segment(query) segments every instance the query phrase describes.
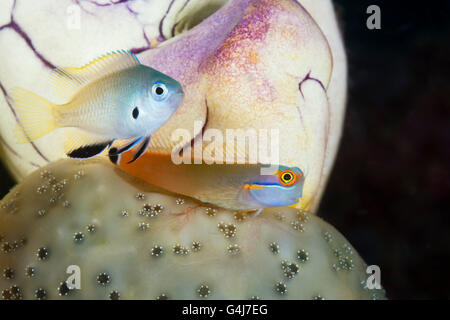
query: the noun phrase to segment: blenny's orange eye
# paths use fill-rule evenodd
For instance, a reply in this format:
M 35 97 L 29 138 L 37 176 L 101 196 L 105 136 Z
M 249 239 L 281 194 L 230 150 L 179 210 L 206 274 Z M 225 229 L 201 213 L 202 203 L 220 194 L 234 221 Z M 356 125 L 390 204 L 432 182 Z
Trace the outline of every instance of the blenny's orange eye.
M 288 186 L 293 185 L 296 181 L 297 178 L 296 177 L 295 173 L 291 170 L 284 170 L 279 173 L 279 179 L 280 183 L 286 186 Z

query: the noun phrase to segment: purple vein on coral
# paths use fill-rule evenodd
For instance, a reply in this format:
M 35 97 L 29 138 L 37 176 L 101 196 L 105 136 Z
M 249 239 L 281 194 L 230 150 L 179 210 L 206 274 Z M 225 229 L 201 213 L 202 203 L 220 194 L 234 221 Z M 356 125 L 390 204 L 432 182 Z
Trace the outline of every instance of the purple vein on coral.
M 166 37 L 163 33 L 163 27 L 165 19 L 169 13 L 175 1 L 176 0 L 171 0 L 171 1 L 164 15 L 160 21 L 159 26 L 159 35 L 156 40 L 160 43 L 164 41 L 168 39 Z M 145 32 L 145 30 L 143 30 L 143 34 L 146 44 L 146 45 L 142 47 L 129 49 L 129 51 L 135 54 L 138 54 L 150 49 L 152 49 L 152 44 L 150 40 L 148 38 Z M 133 16 L 137 16 L 139 14 L 130 8 L 128 4 L 125 5 L 127 9 Z M 178 13 L 180 13 L 186 6 L 190 0 L 186 0 L 183 6 L 179 11 Z M 174 30 L 178 24 L 177 22 L 172 28 L 171 34 L 174 35 Z
M 179 156 L 183 156 L 183 151 L 189 144 L 190 148 L 193 148 L 196 140 L 202 138 L 203 138 L 206 128 L 208 124 L 209 116 L 209 108 L 207 99 L 205 96 L 205 102 L 206 114 L 205 121 L 200 132 L 192 138 L 190 142 L 182 146 L 178 151 Z
M 311 77 L 311 69 L 307 74 L 303 79 L 303 80 L 298 83 L 298 87 L 299 91 L 303 98 L 305 98 L 303 93 L 302 88 L 303 83 L 307 81 L 308 80 L 314 81 L 318 83 L 326 94 L 328 92 L 322 82 L 318 79 Z M 329 131 L 328 133 L 329 127 L 327 124 L 327 132 L 325 144 L 325 148 L 328 143 L 328 139 Z M 328 111 L 328 118 L 330 115 L 330 109 L 329 104 L 327 105 Z M 300 118 L 302 118 L 301 113 L 298 106 L 297 107 L 298 111 L 300 115 Z
M 13 16 L 17 1 L 15 0 L 12 7 L 10 18 L 10 22 L 7 24 L 0 27 L 0 31 L 6 28 L 9 28 L 13 30 L 25 41 L 28 46 L 45 66 L 49 68 L 55 68 L 55 66 L 49 61 L 40 53 L 38 52 L 33 43 L 31 39 L 23 30 L 14 20 L 14 16 Z
M 129 7 L 128 2 L 131 0 L 121 0 L 114 2 L 115 1 L 108 3 L 99 3 L 93 0 L 83 0 L 85 1 L 77 0 L 72 0 L 72 2 L 79 6 L 81 9 L 81 10 L 90 15 L 95 16 L 95 14 L 85 9 L 81 3 L 81 2 L 85 2 L 94 5 L 98 7 L 107 7 L 114 6 L 119 4 L 126 3 L 126 8 L 132 13 L 133 13 L 131 9 Z
M 144 30 L 143 31 L 143 36 L 146 42 L 146 46 L 138 48 L 135 48 L 129 49 L 130 52 L 134 54 L 138 54 L 143 52 L 149 49 L 151 49 L 151 42 L 148 38 Z
M 191 0 L 186 0 L 182 7 L 178 12 L 179 15 L 182 11 L 183 11 L 190 1 Z
M 129 3 L 126 3 L 126 8 L 130 14 L 132 14 L 135 18 L 138 14 L 139 13 L 135 11 L 130 7 Z
M 87 2 L 96 6 L 102 7 L 106 7 L 115 5 L 128 2 L 131 0 L 122 0 L 114 1 L 107 3 L 99 3 L 93 0 L 85 0 L 82 2 Z M 74 0 L 72 1 L 78 5 L 80 5 L 81 0 Z
M 299 82 L 298 87 L 299 91 L 303 98 L 305 98 L 303 93 L 302 88 L 303 83 L 309 80 L 314 81 L 320 85 L 320 86 L 323 90 L 325 94 L 328 92 L 322 82 L 319 79 L 311 77 L 311 69 L 301 82 Z M 324 145 L 324 154 L 326 154 L 328 148 L 328 144 L 330 132 L 329 133 L 330 127 L 330 118 L 331 112 L 329 103 L 327 103 L 327 118 L 326 129 Z M 323 173 L 324 167 L 322 163 L 321 171 L 322 173 L 321 172 L 319 183 L 321 183 L 323 177 Z M 299 106 L 297 106 L 297 110 L 298 110 L 300 116 L 300 120 L 303 126 L 303 122 L 301 112 Z M 328 96 L 326 94 L 327 99 L 328 101 Z
M 54 69 L 55 67 L 52 63 L 42 56 L 42 54 L 37 51 L 28 35 L 24 32 L 18 24 L 12 20 L 11 23 L 11 28 L 20 35 L 35 54 L 45 66 L 49 68 Z
M 175 35 L 175 30 L 179 23 L 180 22 L 178 22 L 174 24 L 171 31 L 171 36 L 174 37 Z
M 9 100 L 9 97 L 7 92 L 1 82 L 0 84 L 0 90 L 4 96 L 6 102 L 8 106 L 16 121 L 21 128 L 23 128 L 22 124 L 18 118 L 16 113 L 14 109 Z M 41 158 L 48 162 L 49 162 L 48 158 L 42 154 L 42 153 L 33 142 L 30 142 L 30 143 L 32 147 Z M 18 156 L 17 152 L 15 151 L 8 145 L 4 142 L 5 144 L 8 148 L 9 149 L 13 151 L 13 154 L 15 154 Z M 28 161 L 30 165 L 34 166 L 38 166 L 35 163 Z
M 310 80 L 317 82 L 322 88 L 325 92 L 327 91 L 325 87 L 322 82 L 318 79 L 314 78 L 311 77 L 311 69 L 307 74 L 303 79 L 303 80 L 299 82 L 298 87 L 300 92 L 303 98 L 304 96 L 302 90 L 302 85 L 305 81 Z
M 135 11 L 129 6 L 130 0 L 121 0 L 114 2 L 115 1 L 108 3 L 98 3 L 92 0 L 84 0 L 84 2 L 86 2 L 94 5 L 98 7 L 107 7 L 114 6 L 120 4 L 125 4 L 125 7 L 130 14 L 135 18 L 138 16 L 138 12 Z M 144 28 L 143 30 L 143 36 L 146 43 L 146 45 L 142 47 L 134 48 L 129 49 L 130 52 L 134 54 L 138 54 L 143 52 L 152 48 L 151 42 L 148 38 L 146 34 Z M 91 15 L 95 15 L 94 13 L 87 10 L 83 7 L 81 3 L 82 1 L 80 0 L 72 0 L 72 2 L 79 6 L 84 12 Z
M 16 0 L 14 0 L 10 16 L 10 23 L 0 27 L 0 31 L 6 28 L 10 28 L 22 37 L 22 38 L 34 53 L 46 67 L 51 68 L 55 66 L 46 59 L 37 51 L 32 42 L 30 38 L 21 28 L 14 20 L 13 14 L 16 7 Z M 0 88 L 11 111 L 16 121 L 20 127 L 23 127 L 14 109 L 9 100 L 9 97 L 7 92 L 3 85 L 0 82 Z M 32 141 L 31 145 L 38 155 L 43 159 L 48 162 L 49 162 L 48 158 L 42 154 L 42 153 Z
M 23 157 L 14 150 L 0 135 L 0 143 L 1 143 L 5 146 L 8 151 L 10 151 L 13 155 L 21 160 L 23 160 Z M 33 162 L 29 161 L 26 161 L 32 166 L 38 168 L 41 166 Z
M 172 27 L 171 32 L 171 36 L 173 37 L 175 36 L 175 32 L 177 25 L 178 27 L 179 22 L 176 22 Z M 185 8 L 190 1 L 191 0 L 186 0 L 182 7 L 178 12 L 177 15 L 181 13 Z
M 163 33 L 163 26 L 165 19 L 169 13 L 175 1 L 176 0 L 171 0 L 171 1 L 166 12 L 162 18 L 159 24 L 159 40 L 163 41 L 167 39 L 166 38 Z

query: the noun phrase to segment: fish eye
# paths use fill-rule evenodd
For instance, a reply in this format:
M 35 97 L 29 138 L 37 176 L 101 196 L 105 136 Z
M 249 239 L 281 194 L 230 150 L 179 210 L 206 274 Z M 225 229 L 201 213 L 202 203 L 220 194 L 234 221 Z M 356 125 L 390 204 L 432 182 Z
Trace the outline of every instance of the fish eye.
M 155 100 L 160 101 L 165 99 L 168 93 L 168 89 L 164 83 L 160 82 L 156 82 L 152 87 L 152 96 Z
M 135 119 L 137 119 L 139 115 L 139 108 L 137 107 L 135 107 L 132 112 L 132 117 Z
M 293 185 L 296 181 L 297 178 L 296 177 L 295 173 L 291 170 L 285 170 L 281 172 L 280 172 L 278 177 L 281 184 L 282 184 L 285 186 L 289 186 Z

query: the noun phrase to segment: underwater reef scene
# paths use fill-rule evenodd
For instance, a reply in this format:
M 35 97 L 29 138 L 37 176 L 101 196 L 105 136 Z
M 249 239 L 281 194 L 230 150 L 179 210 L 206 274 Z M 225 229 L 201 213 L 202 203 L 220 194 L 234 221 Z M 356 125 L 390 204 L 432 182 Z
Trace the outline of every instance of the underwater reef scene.
M 118 48 L 127 50 L 136 55 L 144 65 L 154 68 L 180 82 L 185 94 L 182 104 L 166 124 L 153 134 L 148 152 L 170 155 L 180 142 L 172 137 L 176 131 L 186 130 L 196 157 L 198 148 L 204 161 L 227 159 L 228 153 L 209 155 L 205 141 L 207 135 L 219 131 L 225 138 L 227 130 L 255 130 L 260 137 L 265 129 L 271 136 L 274 129 L 279 141 L 276 155 L 271 159 L 259 154 L 257 161 L 301 168 L 306 177 L 301 205 L 302 209 L 316 211 L 334 160 L 341 132 L 345 104 L 346 74 L 345 56 L 331 3 L 326 1 L 319 5 L 313 1 L 303 3 L 309 11 L 294 0 L 274 1 L 167 1 L 166 6 L 160 1 L 131 1 L 99 5 L 95 1 L 59 2 L 57 6 L 51 1 L 30 4 L 19 0 L 11 2 L 11 14 L 0 31 L 6 44 L 10 46 L 21 46 L 23 50 L 4 61 L 2 86 L 6 103 L 1 105 L 6 115 L 0 126 L 8 167 L 17 179 L 52 161 L 66 157 L 63 142 L 70 129 L 61 128 L 29 144 L 16 145 L 13 133 L 19 119 L 12 103 L 12 90 L 17 87 L 24 88 L 56 102 L 58 98 L 48 81 L 37 81 L 43 77 L 50 77 L 53 69 L 60 66 L 80 66 L 95 58 Z M 66 9 L 69 4 L 71 10 L 79 9 L 79 30 L 69 24 Z M 21 16 L 27 16 L 27 24 L 34 26 L 25 32 L 18 22 Z M 26 77 L 20 77 L 16 69 L 25 67 L 23 61 L 27 61 Z M 210 16 L 200 23 L 198 14 L 210 11 Z M 236 150 L 236 155 L 250 156 L 248 150 Z M 44 23 L 35 12 L 50 16 Z M 40 25 L 47 33 L 35 32 Z M 87 32 L 94 33 L 93 37 L 84 37 Z M 229 145 L 224 140 L 224 149 L 228 151 Z M 115 34 L 105 39 L 105 34 Z M 211 8 L 218 10 L 211 14 Z M 258 146 L 257 154 L 263 147 Z
M 386 299 L 386 290 L 371 273 L 388 268 L 388 261 L 373 260 L 380 248 L 376 242 L 358 242 L 366 250 L 363 256 L 331 223 L 357 239 L 349 221 L 343 226 L 333 208 L 337 200 L 323 195 L 331 174 L 331 189 L 352 193 L 342 173 L 333 168 L 341 139 L 347 99 L 347 59 L 341 34 L 343 23 L 334 11 L 337 4 L 329 0 L 60 0 L 1 0 L 0 46 L 8 52 L 0 61 L 0 155 L 4 166 L 16 184 L 0 202 L 0 299 L 125 299 Z M 360 233 L 373 230 L 374 223 L 357 229 Z M 2 190 L 13 186 L 4 182 Z M 336 162 L 342 170 L 342 158 Z
M 112 2 L 78 1 L 29 3 L 18 0 L 10 2 L 10 13 L 1 29 L 0 40 L 10 46 L 22 46 L 15 58 L 28 65 L 26 77 L 19 77 L 13 60 L 3 65 L 1 84 L 4 101 L 1 106 L 7 115 L 2 121 L 3 160 L 20 183 L 2 202 L 1 245 L 2 299 L 104 298 L 109 299 L 199 298 L 234 299 L 264 298 L 311 299 L 383 299 L 384 290 L 368 290 L 366 266 L 352 247 L 338 232 L 314 215 L 335 157 L 343 120 L 346 83 L 345 55 L 331 4 L 324 0 L 320 6 L 307 1 L 302 4 L 292 0 L 167 1 L 164 9 L 157 1 L 128 1 Z M 145 110 L 146 98 L 138 89 L 147 82 L 137 82 L 141 74 L 159 80 L 152 90 L 153 97 L 162 101 L 164 90 L 171 90 L 173 79 L 180 82 L 184 96 L 181 105 L 149 132 L 142 132 L 142 138 L 115 147 L 113 141 L 141 135 L 129 125 L 150 113 L 155 117 L 161 113 Z M 277 134 L 276 154 L 270 158 L 262 153 L 263 146 L 251 143 L 249 148 L 231 145 L 229 140 L 211 152 L 203 141 L 208 134 L 225 136 L 228 129 L 271 130 Z M 172 164 L 153 166 L 155 156 L 173 162 L 174 149 L 185 160 L 194 160 L 179 170 Z M 37 28 L 48 29 L 47 23 L 67 24 L 66 10 L 80 13 L 79 20 L 62 28 L 51 28 L 45 36 Z M 63 278 L 66 268 L 78 268 L 83 275 L 79 287 Z M 269 174 L 248 173 L 261 171 L 259 163 L 276 165 L 279 169 Z M 80 30 L 101 35 L 115 33 L 111 40 L 86 37 L 83 32 L 75 32 Z M 48 20 L 33 21 L 30 11 L 48 15 Z M 172 139 L 178 129 L 190 136 L 181 142 Z M 245 166 L 228 162 L 229 155 L 244 158 Z M 128 119 L 128 107 L 114 107 L 117 100 L 128 106 L 133 119 Z M 93 160 L 64 160 L 68 157 L 97 157 Z M 139 150 L 131 162 L 128 155 L 137 144 Z M 252 159 L 252 147 L 256 147 L 257 159 Z M 202 204 L 184 195 L 209 203 Z M 150 195 L 145 189 L 157 188 Z M 136 182 L 136 177 L 151 183 Z M 148 267 L 156 271 L 150 277 Z M 207 167 L 211 161 L 218 167 Z

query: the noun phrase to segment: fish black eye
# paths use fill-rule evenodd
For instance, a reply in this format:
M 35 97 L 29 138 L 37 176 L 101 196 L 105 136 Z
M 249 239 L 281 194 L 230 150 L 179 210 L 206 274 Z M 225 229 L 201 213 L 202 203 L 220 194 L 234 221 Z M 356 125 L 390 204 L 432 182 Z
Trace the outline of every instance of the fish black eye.
M 164 93 L 164 89 L 162 87 L 158 87 L 155 89 L 155 93 L 158 95 L 162 95 Z
M 134 119 L 137 119 L 139 115 L 139 108 L 137 107 L 135 107 L 132 112 L 132 115 Z
M 160 82 L 157 82 L 153 85 L 152 90 L 152 96 L 155 100 L 160 101 L 164 100 L 167 97 L 168 93 L 168 89 L 164 83 Z

